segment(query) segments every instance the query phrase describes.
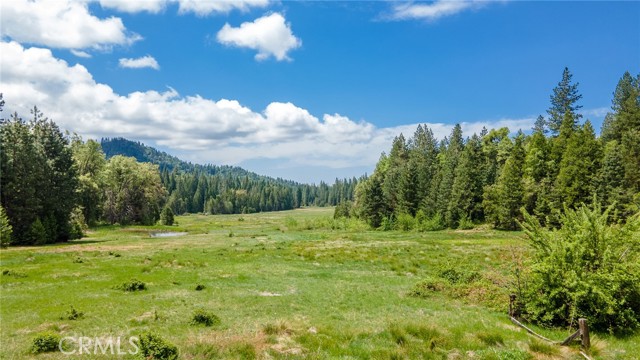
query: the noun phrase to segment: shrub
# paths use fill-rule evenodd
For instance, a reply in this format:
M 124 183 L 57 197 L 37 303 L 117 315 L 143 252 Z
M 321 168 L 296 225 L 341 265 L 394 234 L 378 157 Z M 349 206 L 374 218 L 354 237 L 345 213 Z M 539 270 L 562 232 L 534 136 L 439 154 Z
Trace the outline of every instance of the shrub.
M 84 317 L 84 313 L 77 310 L 72 306 L 70 306 L 70 308 L 64 315 L 60 317 L 60 320 L 76 320 L 81 318 Z
M 595 200 L 592 206 L 583 206 L 576 210 L 566 209 L 560 217 L 561 229 L 551 231 L 542 228 L 537 219 L 523 210 L 525 220 L 522 226 L 534 252 L 529 274 L 523 276 L 526 291 L 521 291 L 524 301 L 523 315 L 530 320 L 539 324 L 561 326 L 572 325 L 579 317 L 587 318 L 592 329 L 616 332 L 640 328 L 640 276 L 640 248 L 637 244 L 640 239 L 640 213 L 628 218 L 626 224 L 606 224 L 612 207 L 603 211 L 600 205 Z
M 40 245 L 45 244 L 50 242 L 48 236 L 47 232 L 39 217 L 32 224 L 29 231 L 28 238 L 28 244 L 35 244 Z
M 439 276 L 447 281 L 452 284 L 457 284 L 461 283 L 464 284 L 468 284 L 473 282 L 481 278 L 481 275 L 477 272 L 473 271 L 459 270 L 455 268 L 451 267 L 447 267 L 439 272 Z
M 470 230 L 474 228 L 476 226 L 475 225 L 468 217 L 464 216 L 459 220 L 459 221 L 457 229 L 464 230 Z
M 153 333 L 144 333 L 139 338 L 139 342 L 140 354 L 143 359 L 166 360 L 174 360 L 178 359 L 178 348 L 174 345 L 166 341 L 159 336 Z
M 351 201 L 344 201 L 346 202 L 342 202 L 337 205 L 334 211 L 334 219 L 345 218 L 350 218 L 351 216 L 352 209 L 353 205 Z
M 418 226 L 420 231 L 436 231 L 443 230 L 445 227 L 443 220 L 440 214 L 439 213 L 434 215 L 430 218 L 424 218 L 420 223 Z
M 85 218 L 81 207 L 76 207 L 72 212 L 70 216 L 69 223 L 69 239 L 78 239 L 82 238 L 85 234 L 85 230 L 88 228 L 86 224 Z
M 174 214 L 172 210 L 169 206 L 165 206 L 162 211 L 160 215 L 160 220 L 163 225 L 173 225 L 174 223 Z
M 193 314 L 192 319 L 190 323 L 192 325 L 198 325 L 211 326 L 220 324 L 221 320 L 218 316 L 212 313 L 206 311 L 202 309 L 197 309 Z
M 381 222 L 379 229 L 383 231 L 389 231 L 393 229 L 394 227 L 394 219 L 390 216 L 388 217 L 384 217 Z
M 147 288 L 145 283 L 136 279 L 132 279 L 132 280 L 125 282 L 122 284 L 116 287 L 116 288 L 124 291 L 131 292 L 146 290 Z
M 394 223 L 395 227 L 396 230 L 407 231 L 413 230 L 415 226 L 416 222 L 414 218 L 414 217 L 409 214 L 404 213 L 400 213 L 396 218 L 395 225 Z
M 205 289 L 205 286 L 201 284 L 197 284 L 195 288 L 196 291 L 200 291 Z
M 429 277 L 415 284 L 409 293 L 409 296 L 419 297 L 424 298 L 430 296 L 434 292 L 440 292 L 446 288 L 446 284 L 441 280 L 436 278 Z
M 59 347 L 61 338 L 58 334 L 50 332 L 46 332 L 38 334 L 33 340 L 31 348 L 31 352 L 35 354 L 49 352 L 59 351 Z

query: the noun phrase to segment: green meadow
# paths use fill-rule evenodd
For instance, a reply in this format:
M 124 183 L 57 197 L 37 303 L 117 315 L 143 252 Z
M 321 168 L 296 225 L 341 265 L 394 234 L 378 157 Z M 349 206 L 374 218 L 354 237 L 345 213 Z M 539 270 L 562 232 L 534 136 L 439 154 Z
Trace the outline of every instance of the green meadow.
M 140 359 L 142 355 L 64 354 L 60 352 L 32 354 L 33 339 L 44 331 L 65 337 L 124 338 L 152 332 L 178 347 L 181 359 L 583 359 L 578 346 L 562 347 L 541 342 L 512 324 L 507 316 L 508 296 L 515 283 L 514 266 L 528 254 L 522 233 L 493 231 L 487 228 L 430 232 L 373 231 L 353 220 L 334 220 L 331 208 L 310 208 L 291 211 L 245 215 L 177 216 L 177 226 L 131 227 L 105 226 L 91 229 L 85 238 L 67 243 L 35 247 L 15 247 L 1 250 L 1 336 L 0 359 L 106 359 L 111 358 Z M 640 353 L 640 334 L 619 338 L 604 334 L 592 334 L 592 359 L 637 359 Z M 553 340 L 562 340 L 573 330 L 533 328 Z M 218 316 L 210 326 L 192 323 L 196 310 Z M 125 292 L 121 286 L 134 280 L 145 283 L 145 290 Z M 171 237 L 151 237 L 153 233 L 166 231 L 187 233 Z

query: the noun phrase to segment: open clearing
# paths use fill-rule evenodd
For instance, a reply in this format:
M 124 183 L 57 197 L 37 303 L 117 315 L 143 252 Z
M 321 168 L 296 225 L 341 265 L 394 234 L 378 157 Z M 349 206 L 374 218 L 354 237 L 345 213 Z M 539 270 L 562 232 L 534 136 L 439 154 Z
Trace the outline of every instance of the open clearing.
M 522 233 L 485 230 L 426 232 L 369 231 L 352 222 L 332 221 L 332 209 L 312 208 L 276 213 L 215 216 L 194 215 L 177 217 L 177 227 L 99 227 L 82 240 L 59 245 L 2 249 L 1 254 L 1 336 L 0 359 L 52 359 L 81 358 L 57 353 L 31 355 L 29 350 L 35 334 L 50 330 L 63 336 L 126 337 L 152 331 L 178 346 L 183 359 L 490 359 L 581 359 L 576 348 L 547 347 L 511 324 L 506 314 L 513 263 L 527 254 Z M 619 339 L 602 333 L 592 336 L 594 359 L 637 359 L 640 352 L 640 334 Z M 211 327 L 189 325 L 196 309 L 204 309 L 217 315 L 222 323 Z M 431 292 L 421 297 L 409 296 L 416 284 L 428 278 L 435 284 Z M 129 293 L 114 288 L 132 279 L 143 281 L 148 289 Z M 564 339 L 570 329 L 535 329 L 551 339 Z M 61 319 L 71 306 L 85 314 L 77 320 Z M 187 232 L 176 237 L 150 237 L 151 232 Z M 83 359 L 107 359 L 113 355 L 82 355 Z

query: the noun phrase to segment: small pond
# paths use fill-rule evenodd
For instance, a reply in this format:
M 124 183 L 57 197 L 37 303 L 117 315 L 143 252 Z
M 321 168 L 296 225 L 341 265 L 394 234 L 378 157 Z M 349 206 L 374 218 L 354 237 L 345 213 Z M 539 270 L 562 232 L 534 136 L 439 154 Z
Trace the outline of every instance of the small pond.
M 171 237 L 187 235 L 189 233 L 185 232 L 153 232 L 149 234 L 151 238 L 152 237 L 156 237 L 160 238 L 167 237 Z

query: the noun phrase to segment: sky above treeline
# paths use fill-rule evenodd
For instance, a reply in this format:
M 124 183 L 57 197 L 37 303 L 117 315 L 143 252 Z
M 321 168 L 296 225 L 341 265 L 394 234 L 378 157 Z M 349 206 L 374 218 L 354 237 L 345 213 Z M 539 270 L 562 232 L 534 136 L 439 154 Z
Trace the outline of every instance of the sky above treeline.
M 191 162 L 236 165 L 261 174 L 304 182 L 319 182 L 371 173 L 382 151 L 388 152 L 392 138 L 402 132 L 409 138 L 419 123 L 427 124 L 439 139 L 447 135 L 455 123 L 461 123 L 466 136 L 487 128 L 508 126 L 512 132 L 530 129 L 536 117 L 549 107 L 549 97 L 566 65 L 580 84 L 582 114 L 599 128 L 609 108 L 615 85 L 624 72 L 640 73 L 640 2 L 466 1 L 403 2 L 399 1 L 280 1 L 258 0 L 220 1 L 173 0 L 57 0 L 39 1 L 15 0 L 0 2 L 0 89 L 6 102 L 3 117 L 16 110 L 26 120 L 34 104 L 63 129 L 81 134 L 84 138 L 121 137 L 138 140 Z

